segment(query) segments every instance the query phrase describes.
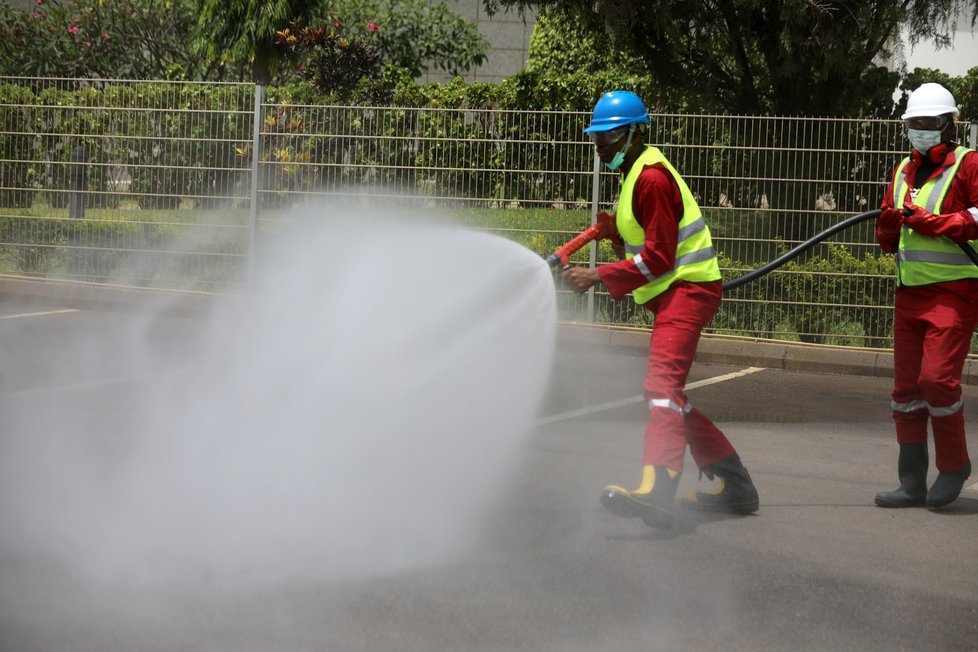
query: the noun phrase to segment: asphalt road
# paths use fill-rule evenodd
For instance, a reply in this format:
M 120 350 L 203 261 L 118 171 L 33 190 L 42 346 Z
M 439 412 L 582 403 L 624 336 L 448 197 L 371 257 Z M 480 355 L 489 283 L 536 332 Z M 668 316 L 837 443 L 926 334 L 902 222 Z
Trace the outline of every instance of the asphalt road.
M 183 596 L 138 587 L 94 586 L 72 579 L 71 569 L 46 566 L 40 558 L 0 552 L 0 652 L 109 650 L 362 651 L 829 650 L 978 650 L 978 478 L 973 477 L 961 498 L 946 510 L 883 510 L 872 505 L 875 492 L 896 487 L 896 450 L 888 408 L 890 380 L 714 365 L 695 365 L 688 394 L 734 441 L 760 492 L 760 513 L 746 517 L 708 516 L 681 511 L 675 528 L 660 532 L 604 512 L 597 499 L 604 484 L 637 485 L 646 407 L 638 397 L 644 365 L 642 356 L 581 348 L 559 350 L 546 399 L 508 490 L 464 554 L 416 569 L 369 579 L 283 583 L 220 596 Z M 140 326 L 158 348 L 134 379 L 132 363 L 113 354 L 133 330 L 135 315 L 0 299 L 0 408 L 27 400 L 42 410 L 60 411 L 109 393 L 122 402 L 131 383 L 152 383 L 155 373 L 171 373 L 166 361 L 195 331 L 194 322 L 179 318 Z M 978 387 L 965 387 L 967 422 L 974 426 L 978 412 Z M 698 483 L 695 467 L 688 458 L 680 492 Z M 97 344 L 81 352 L 72 345 L 81 332 Z M 972 457 L 978 449 L 978 436 L 970 435 Z

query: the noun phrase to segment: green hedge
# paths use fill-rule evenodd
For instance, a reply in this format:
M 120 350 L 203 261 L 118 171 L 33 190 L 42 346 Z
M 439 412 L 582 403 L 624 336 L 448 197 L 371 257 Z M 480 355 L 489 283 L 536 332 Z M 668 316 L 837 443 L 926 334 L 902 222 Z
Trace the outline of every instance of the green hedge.
M 129 221 L 107 213 L 83 219 L 41 217 L 35 214 L 0 215 L 0 270 L 29 276 L 48 277 L 63 277 L 92 282 L 111 282 L 125 285 L 217 291 L 240 284 L 245 267 L 248 244 L 248 230 L 227 225 L 207 227 L 197 211 L 184 210 L 186 224 L 174 223 L 172 211 L 159 221 Z M 155 219 L 157 215 L 147 212 L 148 217 Z
M 252 139 L 253 88 L 248 85 L 211 85 L 142 83 L 83 87 L 72 90 L 41 86 L 37 88 L 10 83 L 0 85 L 0 103 L 7 105 L 0 114 L 0 129 L 19 133 L 0 137 L 0 159 L 5 160 L 3 187 L 29 190 L 0 190 L 0 205 L 28 208 L 40 190 L 52 207 L 61 208 L 68 204 L 68 181 L 72 152 L 81 147 L 87 164 L 87 206 L 92 208 L 115 207 L 124 199 L 133 198 L 142 209 L 177 208 L 186 197 L 197 207 L 208 207 L 227 202 L 238 171 L 250 167 L 235 150 Z

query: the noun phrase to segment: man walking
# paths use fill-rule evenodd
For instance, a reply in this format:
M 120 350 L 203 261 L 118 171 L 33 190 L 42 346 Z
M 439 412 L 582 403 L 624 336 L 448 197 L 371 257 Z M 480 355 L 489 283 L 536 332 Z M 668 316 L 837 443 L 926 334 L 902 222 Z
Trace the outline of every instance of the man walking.
M 612 484 L 601 495 L 601 503 L 615 515 L 642 518 L 650 527 L 669 527 L 673 521 L 673 505 L 687 445 L 702 473 L 719 482 L 715 490 L 693 492 L 682 501 L 696 509 L 746 514 L 758 511 L 758 494 L 734 447 L 720 430 L 685 397 L 684 389 L 703 327 L 709 324 L 720 304 L 722 291 L 721 277 L 710 233 L 697 203 L 681 176 L 657 148 L 644 145 L 644 128 L 652 122 L 641 99 L 629 91 L 613 91 L 603 95 L 594 107 L 591 123 L 586 129 L 604 166 L 621 174 L 622 182 L 616 215 L 607 217 L 615 232 L 612 237 L 624 246 L 625 258 L 593 269 L 578 267 L 564 270 L 563 281 L 578 293 L 602 283 L 614 299 L 621 299 L 630 292 L 636 302 L 655 315 L 643 391 L 650 407 L 645 433 L 641 485 L 632 491 Z

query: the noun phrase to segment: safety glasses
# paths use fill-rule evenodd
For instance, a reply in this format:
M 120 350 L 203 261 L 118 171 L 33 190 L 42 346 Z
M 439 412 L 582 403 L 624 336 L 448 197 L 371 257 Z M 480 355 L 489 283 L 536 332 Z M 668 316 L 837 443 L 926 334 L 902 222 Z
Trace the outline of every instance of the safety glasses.
M 909 129 L 930 130 L 942 130 L 948 123 L 948 118 L 945 116 L 923 116 L 905 119 L 905 124 Z
M 629 128 L 628 126 L 611 129 L 613 130 L 592 132 L 588 134 L 593 144 L 597 146 L 606 146 L 614 143 L 625 137 Z

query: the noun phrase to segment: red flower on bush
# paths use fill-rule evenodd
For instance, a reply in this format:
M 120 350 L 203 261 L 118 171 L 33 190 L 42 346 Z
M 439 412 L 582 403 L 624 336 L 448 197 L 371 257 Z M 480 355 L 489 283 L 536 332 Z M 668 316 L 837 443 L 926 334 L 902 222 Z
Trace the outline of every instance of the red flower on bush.
M 72 24 L 67 28 L 67 32 L 73 35 L 77 35 L 78 34 L 80 30 L 77 25 Z

